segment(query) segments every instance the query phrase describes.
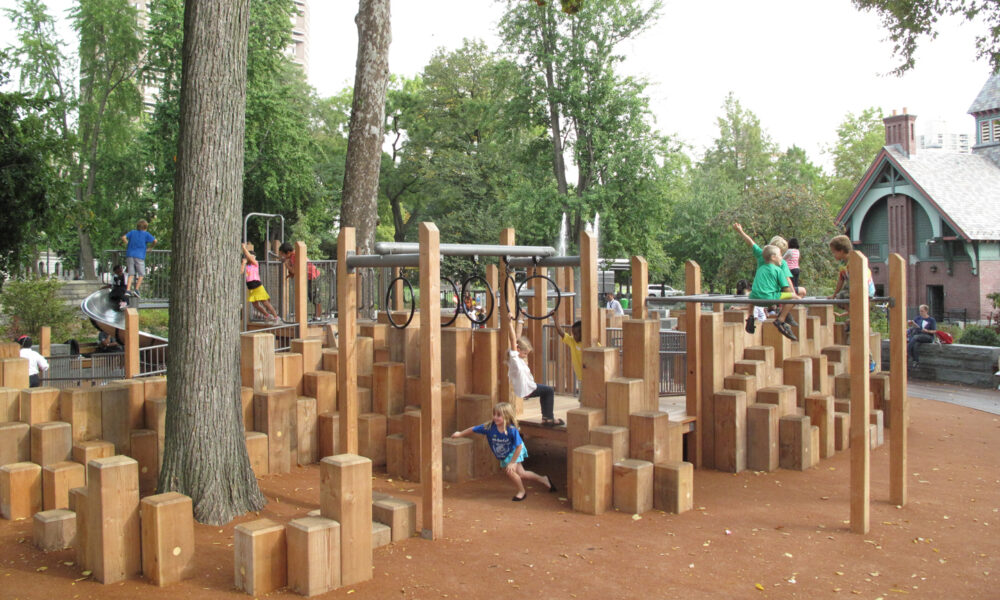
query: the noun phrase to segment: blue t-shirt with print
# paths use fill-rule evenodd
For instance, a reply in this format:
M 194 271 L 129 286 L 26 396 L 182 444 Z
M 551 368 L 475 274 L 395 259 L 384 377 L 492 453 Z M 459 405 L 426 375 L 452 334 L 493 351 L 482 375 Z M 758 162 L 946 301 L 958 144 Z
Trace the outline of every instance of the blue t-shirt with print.
M 147 247 L 147 244 L 155 242 L 155 237 L 151 235 L 148 231 L 140 230 L 131 230 L 125 236 L 128 241 L 126 253 L 126 257 L 133 257 L 145 260 Z
M 513 450 L 523 443 L 522 439 L 517 428 L 509 425 L 506 432 L 501 432 L 497 427 L 495 423 L 490 423 L 489 427 L 482 425 L 478 425 L 473 428 L 473 432 L 485 435 L 492 451 L 498 460 L 503 460 L 513 452 Z

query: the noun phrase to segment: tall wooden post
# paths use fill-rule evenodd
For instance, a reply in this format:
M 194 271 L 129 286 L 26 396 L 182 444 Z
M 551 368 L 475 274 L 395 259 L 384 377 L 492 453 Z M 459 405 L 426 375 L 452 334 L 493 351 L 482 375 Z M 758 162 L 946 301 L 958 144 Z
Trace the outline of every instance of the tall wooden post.
M 499 309 L 499 286 L 503 284 L 499 279 L 499 270 L 498 265 L 491 264 L 486 266 L 486 279 L 490 287 L 493 291 L 493 298 L 486 301 L 484 305 L 484 310 L 492 301 L 493 305 L 493 309 L 485 325 L 488 328 L 498 328 L 500 310 Z
M 535 350 L 530 357 L 532 372 L 537 376 L 542 376 L 544 365 L 544 356 L 542 344 L 543 340 L 543 330 L 544 322 L 539 320 L 530 320 L 530 327 L 531 337 Z M 548 282 L 540 278 L 532 280 L 534 295 L 530 304 L 530 312 L 534 315 L 542 315 L 548 312 L 547 306 Z M 547 275 L 547 269 L 543 267 L 537 267 L 533 270 L 535 275 Z
M 51 356 L 51 327 L 47 326 L 40 327 L 39 352 L 42 356 L 47 357 Z
M 358 416 L 357 357 L 355 343 L 357 335 L 357 273 L 347 269 L 346 258 L 356 253 L 355 229 L 351 227 L 343 227 L 340 232 L 338 243 L 338 283 L 337 287 L 338 301 L 338 333 L 339 337 L 338 358 L 338 384 L 337 388 L 340 417 L 340 452 L 348 454 L 358 454 Z M 302 277 L 296 276 L 300 286 L 296 296 L 298 305 L 299 291 L 305 294 L 305 287 L 300 285 L 304 278 L 304 272 Z M 297 261 L 297 266 L 305 262 Z
M 507 353 L 510 349 L 508 345 L 508 329 L 511 317 L 515 317 L 516 288 L 513 284 L 507 285 L 508 273 L 503 270 L 499 273 L 499 285 L 501 300 L 499 309 L 500 313 L 499 323 L 500 327 L 499 360 L 500 364 L 506 363 Z M 503 402 L 512 400 L 512 391 L 509 379 L 504 372 L 499 378 L 499 401 Z M 515 245 L 515 231 L 512 227 L 501 230 L 500 245 Z M 502 265 L 505 269 L 507 265 Z
M 298 337 L 305 338 L 308 334 L 308 320 L 310 315 L 308 299 L 307 256 L 307 249 L 304 242 L 299 241 L 295 243 L 294 283 L 295 287 L 295 315 L 299 330 Z
M 598 307 L 597 285 L 598 271 L 598 256 L 597 241 L 594 236 L 585 231 L 580 233 L 580 271 L 581 283 L 580 287 L 581 303 L 582 336 L 581 347 L 586 348 L 597 346 L 599 340 Z
M 870 326 L 869 319 L 869 300 L 867 288 L 868 259 L 861 252 L 853 251 L 848 260 L 850 280 L 850 301 L 849 314 L 851 326 L 851 335 L 849 363 L 851 376 L 850 427 L 851 456 L 850 491 L 851 504 L 850 513 L 851 528 L 853 532 L 863 534 L 869 532 L 870 508 L 870 458 L 869 425 L 870 406 L 869 395 L 869 356 L 868 342 Z
M 442 459 L 441 385 L 440 294 L 440 235 L 436 225 L 429 223 L 420 223 L 419 232 L 420 251 L 421 329 L 421 355 L 420 359 L 421 375 L 421 474 L 423 522 L 422 537 L 428 539 L 440 539 L 443 535 L 443 482 Z
M 631 307 L 632 307 L 632 319 L 646 319 L 648 314 L 646 300 L 648 293 L 648 263 L 642 256 L 632 256 L 631 261 L 632 291 Z
M 689 436 L 688 447 L 688 457 L 697 469 L 702 467 L 702 447 L 703 429 L 711 425 L 702 422 L 701 359 L 701 340 L 699 323 L 702 304 L 690 301 L 686 306 L 686 343 L 687 347 L 686 402 L 686 414 L 696 418 L 694 436 Z M 685 265 L 685 295 L 697 295 L 701 293 L 701 275 L 700 266 L 694 261 L 688 260 Z
M 140 373 L 139 346 L 139 332 L 138 311 L 134 308 L 127 308 L 125 315 L 125 378 L 128 379 L 138 377 Z
M 405 288 L 401 279 L 395 281 L 394 285 L 393 302 L 392 307 L 386 307 L 387 310 L 391 310 L 395 312 L 404 311 L 404 300 L 403 296 Z M 401 267 L 392 267 L 392 274 L 394 281 L 401 273 Z
M 890 502 L 898 506 L 906 505 L 907 499 L 907 461 L 908 423 L 907 373 L 905 341 L 906 325 L 906 260 L 898 254 L 894 253 L 889 256 L 889 295 L 895 299 L 895 303 L 890 309 L 889 321 L 890 333 L 890 418 L 891 428 L 890 451 Z

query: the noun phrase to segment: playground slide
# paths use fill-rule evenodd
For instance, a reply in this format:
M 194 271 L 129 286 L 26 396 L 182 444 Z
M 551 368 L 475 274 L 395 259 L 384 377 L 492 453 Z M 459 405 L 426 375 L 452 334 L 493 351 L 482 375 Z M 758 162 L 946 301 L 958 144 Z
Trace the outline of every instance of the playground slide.
M 116 309 L 109 298 L 110 289 L 100 289 L 86 297 L 81 303 L 81 310 L 92 322 L 99 329 L 115 336 L 120 342 L 124 342 L 125 313 Z M 167 339 L 148 333 L 140 331 L 139 335 L 140 347 L 163 344 L 167 344 Z

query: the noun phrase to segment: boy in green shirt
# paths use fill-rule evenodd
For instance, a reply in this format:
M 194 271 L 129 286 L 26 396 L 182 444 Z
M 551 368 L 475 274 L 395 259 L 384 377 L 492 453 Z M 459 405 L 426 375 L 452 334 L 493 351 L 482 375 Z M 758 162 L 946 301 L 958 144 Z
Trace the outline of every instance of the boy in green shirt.
M 781 264 L 783 260 L 780 250 L 776 246 L 768 245 L 762 249 L 763 263 L 757 269 L 749 298 L 767 300 L 789 299 L 794 297 Z M 792 304 L 782 304 L 780 312 L 774 323 L 781 334 L 793 341 L 798 341 L 786 320 L 792 308 Z M 746 329 L 748 333 L 753 333 L 755 329 L 755 320 L 753 314 L 753 305 L 748 305 L 748 315 Z

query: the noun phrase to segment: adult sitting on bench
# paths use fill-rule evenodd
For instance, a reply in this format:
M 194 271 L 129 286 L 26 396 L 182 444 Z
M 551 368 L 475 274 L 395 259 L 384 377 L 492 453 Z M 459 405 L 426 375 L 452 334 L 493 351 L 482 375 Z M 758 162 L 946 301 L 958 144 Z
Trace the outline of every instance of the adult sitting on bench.
M 928 307 L 925 303 L 919 306 L 919 316 L 914 320 L 909 321 L 910 326 L 907 332 L 907 354 L 912 363 L 913 367 L 919 367 L 917 348 L 919 344 L 930 343 L 934 341 L 936 326 L 936 320 L 928 314 Z

